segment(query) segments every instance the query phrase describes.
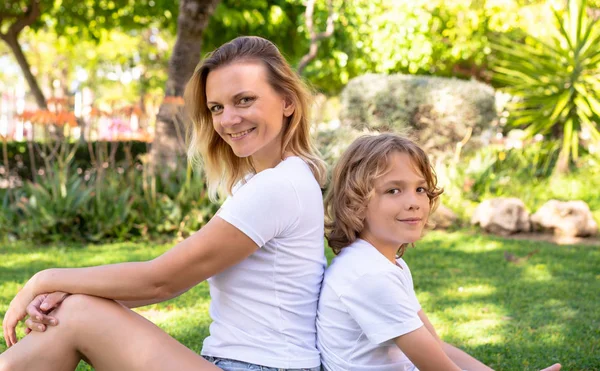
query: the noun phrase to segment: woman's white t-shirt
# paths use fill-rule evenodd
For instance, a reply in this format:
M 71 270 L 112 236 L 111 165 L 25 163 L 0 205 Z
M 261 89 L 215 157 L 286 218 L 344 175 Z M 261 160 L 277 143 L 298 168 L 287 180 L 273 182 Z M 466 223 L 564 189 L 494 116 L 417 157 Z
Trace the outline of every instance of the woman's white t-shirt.
M 342 249 L 339 255 L 334 258 L 330 267 L 326 270 L 318 308 L 317 323 L 317 346 L 321 353 L 322 363 L 327 371 L 401 371 L 416 370 L 414 365 L 395 343 L 394 338 L 416 330 L 424 325 L 417 314 L 421 308 L 415 294 L 411 273 L 403 259 L 397 258 L 397 265 L 391 262 L 368 242 L 360 239 Z
M 324 254 L 324 214 L 321 190 L 308 165 L 300 157 L 287 158 L 275 167 L 258 173 L 236 188 L 220 209 L 218 216 L 237 228 L 253 240 L 260 248 L 245 260 L 209 279 L 211 300 L 210 315 L 213 321 L 210 327 L 210 336 L 204 340 L 202 355 L 233 359 L 276 368 L 312 368 L 320 365 L 319 353 L 316 347 L 316 330 L 315 325 L 317 305 L 326 262 Z

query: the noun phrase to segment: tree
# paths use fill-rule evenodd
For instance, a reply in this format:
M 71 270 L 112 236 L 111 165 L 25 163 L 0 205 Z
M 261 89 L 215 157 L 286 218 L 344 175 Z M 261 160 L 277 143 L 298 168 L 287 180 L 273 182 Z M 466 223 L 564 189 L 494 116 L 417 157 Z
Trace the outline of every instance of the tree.
M 6 42 L 18 63 L 21 69 L 39 108 L 43 110 L 47 108 L 45 96 L 41 90 L 19 43 L 19 35 L 24 28 L 32 25 L 39 17 L 41 13 L 41 8 L 40 0 L 32 0 L 24 7 L 16 2 L 6 2 L 3 9 L 0 7 L 0 38 Z M 4 27 L 4 20 L 12 20 L 8 27 Z M 3 28 L 7 28 L 6 32 L 2 32 Z
M 310 48 L 308 53 L 302 57 L 297 68 L 298 74 L 301 74 L 308 63 L 314 59 L 317 55 L 319 41 L 332 36 L 334 29 L 334 17 L 332 0 L 328 0 L 328 9 L 327 26 L 325 31 L 320 33 L 315 32 L 314 27 L 313 19 L 315 0 L 308 0 L 306 5 L 305 20 L 306 26 L 310 36 Z
M 27 27 L 37 30 L 44 28 L 54 30 L 57 34 L 67 36 L 73 45 L 82 40 L 100 40 L 102 33 L 110 29 L 120 28 L 126 31 L 146 28 L 150 25 L 157 24 L 164 28 L 173 28 L 170 24 L 172 15 L 176 13 L 176 4 L 171 0 L 138 0 L 134 1 L 124 0 L 103 1 L 99 0 L 3 0 L 0 4 L 0 38 L 9 46 L 25 77 L 38 106 L 42 109 L 46 109 L 46 99 L 39 85 L 23 52 L 19 39 L 20 32 Z
M 157 116 L 155 137 L 152 149 L 152 159 L 154 169 L 159 164 L 173 169 L 177 164 L 177 158 L 182 155 L 181 144 L 182 133 L 184 133 L 182 116 L 178 115 L 181 108 L 180 100 L 171 98 L 181 98 L 187 82 L 192 75 L 196 66 L 200 59 L 200 53 L 202 45 L 202 38 L 211 16 L 220 0 L 180 0 L 177 27 L 177 37 L 169 63 L 168 75 L 165 92 L 165 99 L 161 105 Z

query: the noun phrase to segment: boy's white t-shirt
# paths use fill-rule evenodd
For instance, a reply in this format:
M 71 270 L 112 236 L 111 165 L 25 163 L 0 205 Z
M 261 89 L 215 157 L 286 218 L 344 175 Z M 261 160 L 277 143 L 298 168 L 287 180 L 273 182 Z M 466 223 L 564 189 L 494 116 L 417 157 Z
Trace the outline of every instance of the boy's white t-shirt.
M 318 299 L 326 262 L 324 251 L 324 213 L 321 189 L 309 167 L 301 158 L 293 156 L 287 158 L 275 167 L 258 173 L 236 187 L 219 211 L 218 216 L 237 228 L 253 240 L 260 248 L 245 260 L 209 279 L 211 301 L 209 313 L 213 321 L 210 327 L 210 336 L 203 341 L 202 355 L 226 358 L 277 368 L 311 368 L 320 366 L 319 352 L 316 347 L 316 331 L 315 324 Z
M 326 271 L 319 302 L 317 320 L 317 346 L 321 353 L 322 364 L 327 371 L 386 371 L 417 370 L 414 365 L 394 342 L 394 338 L 416 330 L 424 325 L 417 314 L 421 307 L 415 294 L 411 273 L 403 259 L 397 258 L 397 266 L 391 262 L 368 242 L 360 239 L 342 249 L 339 255 L 334 258 L 330 266 Z

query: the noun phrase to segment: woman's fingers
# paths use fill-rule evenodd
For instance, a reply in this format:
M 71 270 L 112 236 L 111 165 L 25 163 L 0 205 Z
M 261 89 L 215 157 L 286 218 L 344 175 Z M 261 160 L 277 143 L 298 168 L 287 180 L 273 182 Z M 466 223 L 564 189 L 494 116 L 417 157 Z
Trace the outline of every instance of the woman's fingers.
M 62 292 L 52 292 L 54 293 L 47 294 L 40 305 L 40 309 L 47 313 L 58 307 L 69 295 L 69 294 Z
M 6 344 L 9 347 L 17 343 L 16 327 L 19 321 L 25 318 L 26 312 L 18 313 L 12 306 L 12 301 L 5 315 L 3 322 L 3 333 Z
M 42 323 L 36 322 L 31 318 L 28 318 L 25 322 L 26 329 L 31 330 L 29 331 L 44 332 L 46 329 L 46 325 Z

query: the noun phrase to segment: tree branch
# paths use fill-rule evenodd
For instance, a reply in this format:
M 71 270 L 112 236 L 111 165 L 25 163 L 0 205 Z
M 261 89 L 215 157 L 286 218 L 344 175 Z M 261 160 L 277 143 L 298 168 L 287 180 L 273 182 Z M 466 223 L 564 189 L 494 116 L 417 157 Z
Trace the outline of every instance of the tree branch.
M 20 16 L 12 15 L 13 17 L 17 18 L 15 22 L 8 28 L 7 34 L 12 34 L 16 36 L 26 27 L 34 23 L 36 19 L 40 16 L 41 12 L 40 5 L 40 0 L 30 0 L 30 4 L 24 14 Z
M 20 16 L 17 14 L 6 12 L 0 11 L 0 26 L 4 20 L 4 19 L 17 18 Z
M 299 63 L 297 68 L 298 74 L 302 74 L 304 69 L 316 56 L 318 49 L 318 42 L 321 40 L 331 36 L 334 30 L 334 25 L 333 21 L 334 17 L 332 0 L 328 0 L 328 13 L 326 31 L 317 34 L 314 29 L 313 18 L 315 0 L 307 0 L 305 14 L 306 24 L 310 37 L 310 45 L 309 52 L 303 56 Z
M 40 4 L 40 0 L 30 0 L 29 4 L 26 10 L 23 14 L 17 16 L 11 15 L 11 17 L 17 19 L 9 27 L 6 33 L 0 33 L 0 39 L 7 43 L 15 57 L 22 71 L 24 76 L 28 83 L 32 94 L 35 98 L 40 109 L 46 109 L 47 105 L 44 95 L 39 86 L 35 77 L 32 73 L 30 66 L 23 52 L 18 40 L 19 33 L 26 27 L 34 23 L 41 13 Z M 3 19 L 9 14 L 4 11 L 0 16 Z

